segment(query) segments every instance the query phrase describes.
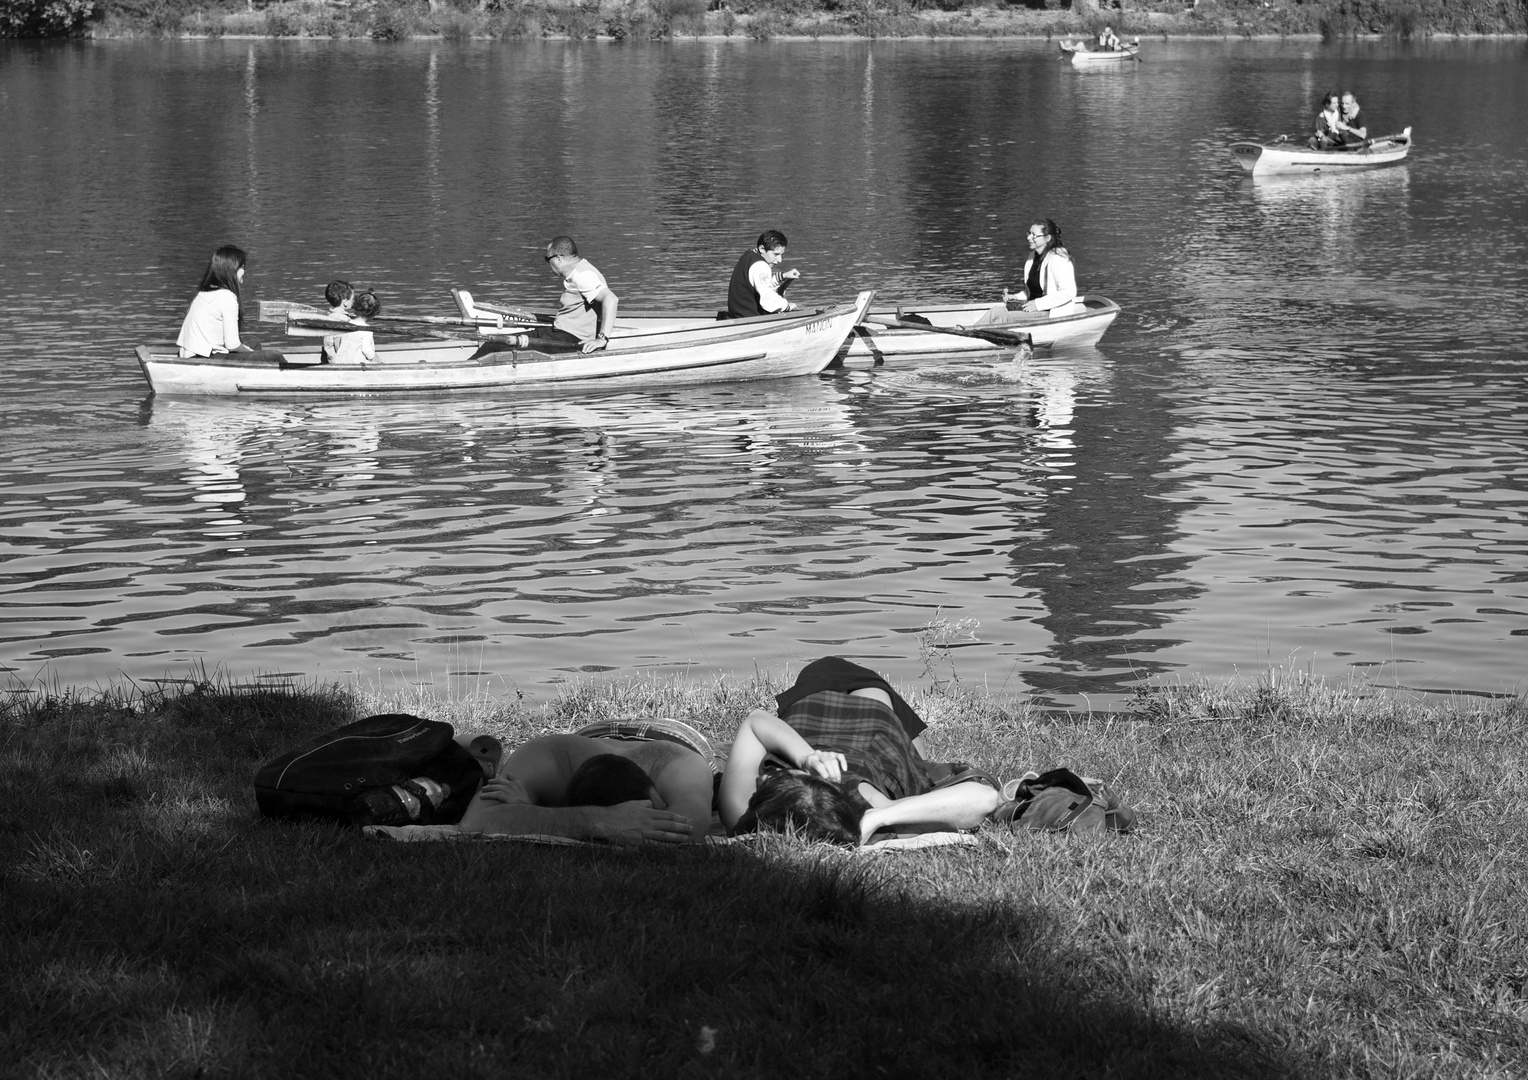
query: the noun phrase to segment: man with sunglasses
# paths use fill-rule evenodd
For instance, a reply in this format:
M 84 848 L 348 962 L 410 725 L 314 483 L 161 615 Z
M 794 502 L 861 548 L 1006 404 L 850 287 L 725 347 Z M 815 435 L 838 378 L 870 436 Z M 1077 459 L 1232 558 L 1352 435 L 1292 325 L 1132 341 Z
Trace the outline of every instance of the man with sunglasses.
M 619 298 L 612 292 L 603 276 L 591 263 L 579 256 L 575 242 L 569 236 L 557 236 L 548 243 L 545 250 L 545 259 L 550 270 L 560 278 L 563 290 L 550 336 L 554 340 L 578 344 L 584 354 L 608 347 L 609 335 L 614 328 Z

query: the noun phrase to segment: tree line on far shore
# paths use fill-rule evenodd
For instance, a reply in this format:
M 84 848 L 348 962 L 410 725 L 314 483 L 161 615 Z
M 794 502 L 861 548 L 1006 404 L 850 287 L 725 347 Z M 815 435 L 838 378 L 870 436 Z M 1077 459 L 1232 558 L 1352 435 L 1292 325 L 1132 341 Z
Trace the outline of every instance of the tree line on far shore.
M 700 36 L 772 37 L 845 35 L 871 37 L 1031 36 L 1089 32 L 1108 22 L 1121 34 L 1187 36 L 1320 35 L 1325 38 L 1376 35 L 1405 39 L 1435 35 L 1523 34 L 1528 31 L 1528 0 L 1102 0 L 815 0 L 276 0 L 0 0 L 0 37 L 219 37 L 226 36 L 365 38 L 385 41 L 437 36 L 448 40 L 541 38 L 655 40 Z

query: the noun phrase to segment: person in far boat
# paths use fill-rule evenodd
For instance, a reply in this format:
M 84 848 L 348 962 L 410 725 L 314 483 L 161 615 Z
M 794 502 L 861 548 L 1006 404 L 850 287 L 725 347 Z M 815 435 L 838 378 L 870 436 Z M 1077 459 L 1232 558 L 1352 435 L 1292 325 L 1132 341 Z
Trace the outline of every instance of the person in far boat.
M 1362 146 L 1367 140 L 1367 128 L 1363 125 L 1359 115 L 1360 109 L 1355 95 L 1350 91 L 1343 91 L 1340 101 L 1340 118 L 1338 124 L 1338 130 L 1341 143 L 1346 146 L 1354 148 Z
M 1339 93 L 1329 92 L 1322 97 L 1322 110 L 1316 119 L 1314 132 L 1306 144 L 1313 149 L 1330 149 L 1342 144 L 1341 127 L 1342 123 Z
M 180 358 L 207 357 L 220 354 L 256 352 L 259 343 L 242 341 L 240 334 L 240 286 L 244 278 L 247 259 L 246 253 L 238 247 L 228 245 L 217 248 L 211 258 L 176 339 Z
M 1028 312 L 1046 312 L 1053 316 L 1071 313 L 1077 309 L 1078 297 L 1074 268 L 1070 254 L 1063 244 L 1059 228 L 1053 220 L 1046 219 L 1030 225 L 1027 238 L 1032 251 L 1024 267 L 1024 285 L 1016 294 L 1004 289 L 1003 299 L 1011 310 L 1018 304 L 1018 309 Z
M 337 279 L 330 282 L 325 291 L 325 298 L 330 307 L 327 317 L 331 319 L 349 321 L 351 317 L 355 293 L 353 286 L 347 281 Z M 345 335 L 341 334 L 334 334 L 323 337 L 321 353 L 321 362 L 328 363 L 333 361 L 340 348 Z
M 360 364 L 375 361 L 376 355 L 374 334 L 369 330 L 354 330 L 337 336 L 340 340 L 331 362 L 337 364 Z M 354 293 L 352 302 L 353 322 L 359 326 L 365 326 L 369 320 L 380 312 L 381 305 L 376 293 L 369 289 Z
M 555 340 L 578 344 L 584 354 L 606 348 L 616 320 L 619 301 L 599 271 L 579 254 L 574 240 L 567 236 L 556 236 L 545 247 L 545 259 L 551 271 L 560 278 L 563 290 L 558 311 L 554 318 L 550 336 Z M 549 336 L 545 329 L 535 336 Z
M 796 269 L 780 272 L 777 268 L 783 260 L 788 241 L 781 231 L 770 229 L 760 235 L 754 247 L 743 253 L 735 267 L 729 284 L 727 310 L 730 318 L 744 318 L 797 309 L 797 305 L 790 302 L 782 295 L 790 283 L 800 277 L 800 271 Z
M 1121 42 L 1110 26 L 1105 25 L 1099 33 L 1097 39 L 1097 50 L 1102 51 L 1119 51 L 1122 47 Z
M 967 767 L 937 766 L 924 760 L 921 743 L 922 720 L 878 674 L 838 657 L 826 657 L 802 668 L 794 687 L 777 696 L 777 713 L 755 709 L 743 721 L 729 751 L 717 795 L 717 808 L 722 822 L 733 835 L 763 830 L 785 832 L 852 846 L 865 844 L 880 830 L 898 833 L 973 829 L 1008 805 L 994 779 Z M 936 770 L 947 772 L 947 779 L 936 786 Z

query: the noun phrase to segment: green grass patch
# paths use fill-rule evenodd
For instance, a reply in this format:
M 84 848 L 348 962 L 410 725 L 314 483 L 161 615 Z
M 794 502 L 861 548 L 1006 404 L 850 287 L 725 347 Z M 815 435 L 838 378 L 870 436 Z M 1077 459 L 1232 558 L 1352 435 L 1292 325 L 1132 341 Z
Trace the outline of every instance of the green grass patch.
M 1528 712 L 1522 699 L 1423 700 L 1363 693 L 1283 671 L 1255 681 L 1157 685 L 1119 714 L 1048 715 L 955 679 L 911 692 L 939 757 L 969 759 L 1004 773 L 1062 764 L 1108 779 L 1142 814 L 1135 835 L 1089 839 L 982 832 L 977 848 L 861 854 L 774 837 L 746 846 L 656 851 L 553 849 L 510 843 L 391 845 L 336 828 L 272 824 L 257 817 L 249 781 L 256 764 L 296 741 L 370 712 L 408 710 L 513 740 L 609 716 L 678 715 L 719 738 L 790 679 L 788 672 L 704 684 L 659 678 L 575 685 L 548 707 L 530 707 L 510 688 L 342 688 L 200 681 L 155 691 L 0 690 L 0 889 L 4 896 L 0 1055 L 5 1076 L 749 1076 L 1502 1077 L 1521 1076 L 1528 1037 L 1528 922 L 1523 916 Z

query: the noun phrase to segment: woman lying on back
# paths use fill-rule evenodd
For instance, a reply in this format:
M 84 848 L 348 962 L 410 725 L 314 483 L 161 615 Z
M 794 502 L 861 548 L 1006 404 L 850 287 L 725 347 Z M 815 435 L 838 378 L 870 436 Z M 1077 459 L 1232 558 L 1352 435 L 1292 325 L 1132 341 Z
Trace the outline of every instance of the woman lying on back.
M 177 341 L 180 358 L 203 357 L 234 352 L 253 352 L 255 348 L 241 341 L 239 331 L 240 303 L 240 285 L 244 276 L 247 259 L 244 251 L 235 246 L 222 246 L 213 254 L 181 328 Z
M 779 715 L 757 709 L 745 719 L 734 740 L 718 791 L 718 812 L 730 834 L 761 830 L 798 831 L 812 838 L 853 845 L 863 844 L 881 829 L 910 832 L 974 828 L 1006 802 L 998 790 L 976 779 L 934 789 L 915 739 L 924 727 L 917 715 L 873 672 L 832 656 L 805 667 L 792 690 L 778 696 Z

